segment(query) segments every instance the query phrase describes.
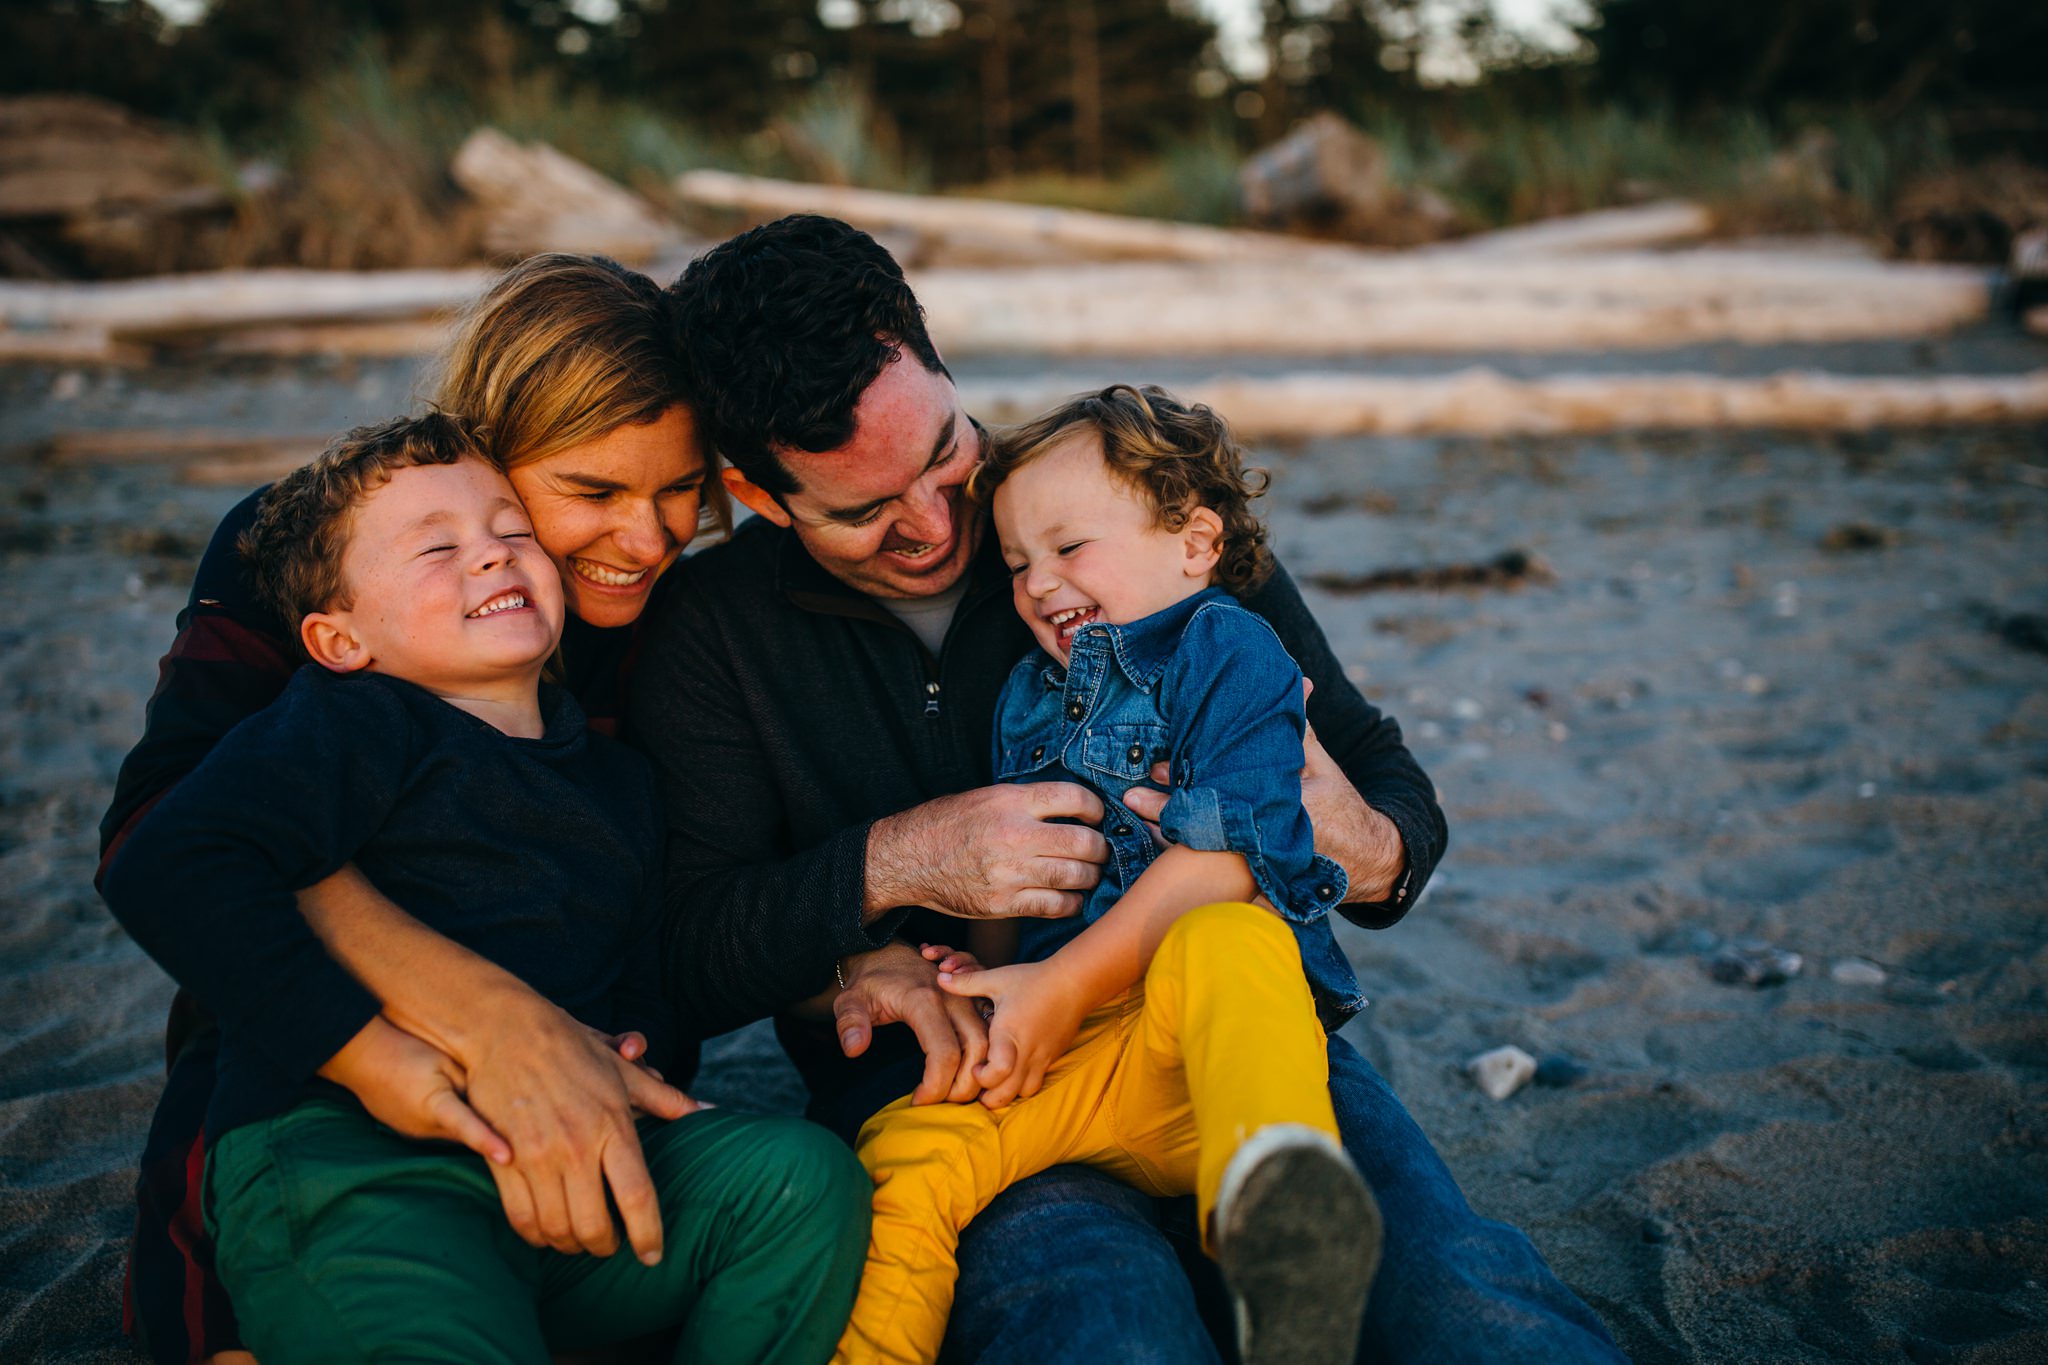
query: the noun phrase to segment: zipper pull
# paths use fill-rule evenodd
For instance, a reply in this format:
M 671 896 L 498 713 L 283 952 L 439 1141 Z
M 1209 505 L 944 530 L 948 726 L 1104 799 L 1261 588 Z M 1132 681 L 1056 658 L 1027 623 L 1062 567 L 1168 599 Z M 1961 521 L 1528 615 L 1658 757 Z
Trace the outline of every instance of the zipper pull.
M 926 718 L 934 718 L 940 716 L 940 707 L 939 698 L 941 689 L 938 681 L 929 681 L 926 685 L 926 698 L 924 703 L 923 714 Z

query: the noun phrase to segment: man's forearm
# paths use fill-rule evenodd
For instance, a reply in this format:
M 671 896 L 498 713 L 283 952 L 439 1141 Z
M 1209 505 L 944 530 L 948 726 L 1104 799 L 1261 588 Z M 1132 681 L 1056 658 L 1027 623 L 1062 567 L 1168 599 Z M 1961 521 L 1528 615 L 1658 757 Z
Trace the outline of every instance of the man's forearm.
M 1316 819 L 1317 848 L 1346 870 L 1348 881 L 1345 903 L 1375 903 L 1386 899 L 1405 870 L 1406 852 L 1400 833 L 1391 820 L 1358 798 L 1326 822 Z
M 329 952 L 381 1000 L 386 1015 L 394 1022 L 452 1056 L 465 1056 L 496 1010 L 515 1001 L 539 998 L 511 973 L 422 924 L 384 896 L 351 865 L 298 894 L 300 909 Z
M 878 820 L 870 827 L 866 850 L 862 912 L 862 925 L 870 925 L 899 907 L 924 904 L 929 899 L 921 879 L 932 865 L 922 805 Z

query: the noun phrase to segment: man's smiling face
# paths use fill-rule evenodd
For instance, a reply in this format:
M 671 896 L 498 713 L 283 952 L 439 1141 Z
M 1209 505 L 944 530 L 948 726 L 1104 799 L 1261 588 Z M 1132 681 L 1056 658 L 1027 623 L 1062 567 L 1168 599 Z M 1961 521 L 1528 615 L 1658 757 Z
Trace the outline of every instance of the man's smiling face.
M 904 599 L 928 597 L 948 590 L 961 579 L 978 543 L 983 518 L 966 497 L 965 484 L 982 455 L 982 434 L 961 407 L 953 382 L 901 350 L 858 399 L 853 437 L 829 451 L 779 450 L 776 454 L 799 488 L 777 500 L 726 471 L 736 498 L 774 522 L 792 527 L 811 556 L 839 580 L 871 596 Z

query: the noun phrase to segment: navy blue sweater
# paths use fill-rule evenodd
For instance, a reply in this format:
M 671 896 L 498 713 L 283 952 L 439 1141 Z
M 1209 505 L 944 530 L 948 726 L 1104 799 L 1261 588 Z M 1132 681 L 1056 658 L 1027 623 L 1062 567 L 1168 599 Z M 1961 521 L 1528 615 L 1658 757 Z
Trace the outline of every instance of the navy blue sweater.
M 207 1120 L 209 1136 L 282 1111 L 312 1092 L 342 1093 L 314 1073 L 378 1011 L 378 1001 L 327 954 L 296 907 L 293 894 L 352 862 L 378 889 L 421 921 L 515 974 L 587 1025 L 647 1032 L 653 1057 L 667 1052 L 667 1013 L 660 1004 L 658 851 L 662 824 L 651 775 L 640 756 L 587 728 L 575 700 L 550 687 L 541 690 L 546 732 L 540 740 L 518 740 L 407 682 L 372 674 L 342 676 L 304 667 L 273 705 L 238 725 L 136 825 L 105 871 L 102 892 L 127 931 L 222 1023 L 219 1079 Z

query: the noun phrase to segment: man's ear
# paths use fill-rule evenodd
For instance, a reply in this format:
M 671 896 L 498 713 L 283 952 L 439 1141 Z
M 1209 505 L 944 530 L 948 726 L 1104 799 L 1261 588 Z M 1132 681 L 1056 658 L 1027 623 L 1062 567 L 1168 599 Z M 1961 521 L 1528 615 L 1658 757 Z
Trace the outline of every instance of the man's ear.
M 733 498 L 751 510 L 779 526 L 787 528 L 792 524 L 790 515 L 775 496 L 752 482 L 738 469 L 726 465 L 720 472 L 722 482 Z
M 301 622 L 300 639 L 312 661 L 336 673 L 347 673 L 360 670 L 372 662 L 372 654 L 355 632 L 347 612 L 308 614 Z
M 1185 554 L 1183 570 L 1187 576 L 1205 578 L 1213 571 L 1221 556 L 1224 528 L 1220 517 L 1212 508 L 1198 506 L 1190 512 L 1182 531 Z

